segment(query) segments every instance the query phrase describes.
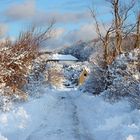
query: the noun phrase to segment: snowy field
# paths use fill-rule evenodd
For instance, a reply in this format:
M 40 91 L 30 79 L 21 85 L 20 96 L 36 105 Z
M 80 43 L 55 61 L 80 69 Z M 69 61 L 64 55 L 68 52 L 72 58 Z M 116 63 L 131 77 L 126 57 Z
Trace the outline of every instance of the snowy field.
M 37 98 L 30 98 L 28 102 L 18 104 L 13 107 L 12 111 L 5 113 L 0 112 L 0 140 L 140 140 L 140 110 L 135 110 L 130 107 L 129 103 L 125 101 L 116 103 L 114 104 L 110 104 L 104 101 L 102 97 L 90 95 L 79 91 L 75 89 L 70 90 L 66 89 L 61 91 L 56 90 L 52 90 L 44 88 L 42 91 L 43 94 Z

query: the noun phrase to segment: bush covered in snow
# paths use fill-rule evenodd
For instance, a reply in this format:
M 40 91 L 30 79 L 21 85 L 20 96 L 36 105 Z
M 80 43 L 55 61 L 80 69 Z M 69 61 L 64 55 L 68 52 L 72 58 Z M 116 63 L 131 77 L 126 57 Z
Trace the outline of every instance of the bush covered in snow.
M 106 84 L 106 71 L 103 69 L 99 67 L 94 65 L 91 69 L 92 69 L 90 73 L 88 78 L 85 83 L 82 87 L 83 90 L 87 92 L 95 94 L 99 94 L 103 91 L 105 90 Z
M 50 63 L 47 63 L 46 67 L 45 76 L 46 82 L 50 87 L 61 88 L 63 85 L 64 78 L 63 65 L 58 63 L 52 63 L 54 62 Z
M 20 97 L 21 99 L 25 100 L 27 99 L 27 95 L 24 91 L 23 88 L 26 83 L 28 83 L 28 79 L 27 78 L 30 72 L 32 67 L 32 63 L 34 59 L 38 56 L 38 50 L 41 45 L 45 40 L 49 38 L 50 34 L 50 31 L 52 26 L 48 27 L 50 28 L 44 29 L 46 28 L 40 29 L 42 28 L 39 29 L 35 27 L 29 29 L 29 30 L 21 32 L 18 39 L 17 40 L 13 42 L 8 39 L 4 42 L 0 43 L 0 96 L 7 96 L 11 97 L 11 99 L 16 96 Z
M 106 100 L 108 100 L 112 102 L 119 100 L 124 97 L 128 99 L 132 104 L 138 106 L 136 107 L 140 107 L 140 49 L 135 49 L 130 52 L 124 53 L 117 57 L 114 62 L 110 65 L 109 65 L 107 69 L 103 69 L 98 66 L 96 66 L 93 64 L 92 70 L 86 82 L 82 88 L 85 91 L 95 94 L 99 94 L 102 93 L 102 94 Z
M 140 108 L 140 49 L 135 49 L 129 53 L 125 53 L 118 56 L 112 65 L 110 65 L 108 70 L 109 70 L 108 80 L 110 84 L 111 85 L 107 87 L 109 88 L 102 94 L 108 99 L 113 101 L 116 100 L 117 100 L 123 97 L 128 97 L 128 98 L 133 104 L 139 106 Z
M 14 94 L 20 95 L 16 92 L 19 91 L 19 93 L 25 83 L 27 82 L 26 79 L 27 74 L 29 73 L 31 64 L 33 59 L 36 57 L 37 53 L 37 45 L 35 41 L 33 43 L 33 37 L 32 35 L 28 35 L 28 33 L 23 33 L 18 40 L 13 43 L 9 41 L 7 45 L 6 44 L 2 44 L 0 52 L 0 60 L 1 58 L 0 65 L 0 72 L 1 70 L 0 79 L 0 84 L 4 86 L 0 87 L 5 91 L 0 93 L 2 94 L 3 92 L 4 96 L 10 96 Z M 9 90 L 5 90 L 8 88 Z M 6 86 L 7 88 L 5 88 Z
M 78 81 L 81 73 L 85 68 L 88 72 L 90 68 L 89 65 L 89 63 L 85 61 L 86 62 L 80 62 L 70 65 L 64 65 L 64 75 L 66 80 L 65 84 L 68 85 L 74 86 L 78 86 Z

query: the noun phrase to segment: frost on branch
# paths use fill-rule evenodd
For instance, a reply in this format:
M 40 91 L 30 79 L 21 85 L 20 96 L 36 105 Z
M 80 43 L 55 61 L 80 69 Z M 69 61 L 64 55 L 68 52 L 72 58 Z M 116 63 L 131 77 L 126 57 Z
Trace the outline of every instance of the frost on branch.
M 134 49 L 136 50 L 129 52 L 131 53 L 125 53 L 117 57 L 113 64 L 109 67 L 109 76 L 108 80 L 109 80 L 111 84 L 108 88 L 104 93 L 104 96 L 113 101 L 120 99 L 123 97 L 127 97 L 129 100 L 131 102 L 139 107 L 140 107 L 140 49 Z
M 23 91 L 23 86 L 27 83 L 28 83 L 27 77 L 30 72 L 32 67 L 32 63 L 34 59 L 38 56 L 38 50 L 41 46 L 43 42 L 50 38 L 51 28 L 52 30 L 53 22 L 47 29 L 43 28 L 44 29 L 41 28 L 33 27 L 26 31 L 20 33 L 19 38 L 14 42 L 7 40 L 4 42 L 0 44 L 0 88 L 2 91 L 1 93 L 0 91 L 0 96 L 9 96 L 12 98 L 13 96 L 17 96 L 24 100 L 28 99 L 27 98 L 27 94 Z

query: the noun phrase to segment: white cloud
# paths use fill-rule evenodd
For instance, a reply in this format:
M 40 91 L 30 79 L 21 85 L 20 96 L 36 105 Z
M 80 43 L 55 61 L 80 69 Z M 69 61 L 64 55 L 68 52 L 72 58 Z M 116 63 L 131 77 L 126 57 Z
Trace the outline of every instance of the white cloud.
M 56 39 L 58 39 L 63 36 L 63 35 L 65 31 L 65 29 L 61 28 L 57 28 L 56 30 L 55 28 L 54 35 Z
M 77 12 L 75 11 L 74 13 L 73 11 L 69 12 L 65 12 L 63 13 L 59 11 L 44 11 L 38 8 L 36 4 L 35 0 L 27 0 L 23 3 L 13 4 L 8 7 L 3 13 L 6 18 L 6 21 L 17 21 L 22 20 L 26 21 L 27 20 L 32 23 L 42 25 L 40 24 L 45 24 L 50 22 L 50 20 L 55 19 L 56 21 L 56 23 L 75 23 L 83 21 L 90 19 L 90 15 L 89 11 Z
M 65 45 L 65 40 L 64 42 L 63 37 L 65 33 L 65 29 L 61 28 L 56 28 L 55 30 L 52 38 L 48 40 L 46 44 L 42 46 L 44 47 L 41 47 L 45 49 L 45 48 L 49 49 L 53 49 L 63 47 L 64 43 Z
M 90 24 L 87 24 L 80 27 L 80 28 L 75 30 L 69 31 L 67 31 L 62 28 L 60 28 L 56 29 L 56 33 L 55 31 L 56 36 L 53 38 L 49 40 L 48 41 L 46 45 L 47 48 L 52 49 L 56 48 L 60 48 L 66 45 L 67 47 L 67 45 L 71 45 L 76 42 L 80 40 L 86 41 L 87 40 L 91 40 L 97 37 L 96 33 L 95 32 L 94 25 Z
M 9 21 L 9 19 L 12 20 L 22 20 L 33 17 L 35 14 L 36 8 L 35 4 L 35 0 L 26 0 L 24 3 L 16 4 L 9 6 L 8 8 L 4 13 L 4 14 L 7 18 Z
M 8 26 L 6 24 L 2 23 L 0 23 L 0 37 L 2 37 L 6 34 L 8 30 Z
M 62 13 L 59 11 L 43 12 L 45 11 L 38 11 L 35 16 L 32 20 L 33 20 L 33 23 L 41 24 L 45 24 L 49 22 L 51 19 L 55 19 L 56 23 L 62 23 L 67 24 L 76 23 L 76 24 L 80 22 L 89 20 L 90 19 L 90 15 L 89 13 L 85 11 L 86 12 L 68 12 Z
M 74 43 L 80 40 L 85 41 L 93 40 L 94 39 L 98 37 L 97 33 L 96 32 L 96 28 L 95 24 L 88 23 L 90 24 L 86 24 L 82 25 L 79 29 L 77 29 L 70 31 L 65 35 L 64 40 L 67 40 L 68 43 Z M 100 30 L 102 35 L 104 35 L 106 31 L 105 30 L 103 26 L 100 26 Z M 106 25 L 106 28 L 110 27 L 108 26 L 110 25 Z
M 60 28 L 56 29 L 55 36 L 56 37 L 54 37 L 47 42 L 46 47 L 50 49 L 59 48 L 60 48 L 64 46 L 68 46 L 73 44 L 81 40 L 84 41 L 89 41 L 94 39 L 98 37 L 96 33 L 96 29 L 94 24 L 86 24 L 82 26 L 78 29 L 73 30 L 69 31 L 65 30 L 62 28 Z M 102 35 L 103 34 L 104 36 L 105 32 L 105 29 L 102 27 L 100 27 Z M 107 26 L 108 28 L 108 25 Z
M 90 40 L 94 39 L 97 35 L 96 36 L 94 25 L 90 24 L 87 24 L 82 26 L 78 29 L 77 29 L 70 31 L 66 34 L 65 39 L 66 40 L 70 43 L 70 42 L 74 42 L 72 43 L 79 41 L 80 40 L 87 41 L 85 40 Z
M 66 12 L 62 13 L 59 11 L 45 11 L 37 9 L 36 0 L 26 0 L 24 2 L 12 5 L 10 5 L 6 11 L 4 13 L 5 16 L 8 21 L 17 21 L 21 20 L 24 21 L 28 21 L 28 23 L 31 23 L 39 25 L 44 25 L 49 24 L 52 19 L 54 19 L 56 20 L 56 24 L 59 23 L 63 23 L 63 25 L 70 24 L 74 23 L 76 26 L 79 22 L 80 24 L 82 23 L 84 25 L 76 29 L 69 31 L 62 28 L 57 28 L 54 34 L 56 36 L 55 37 L 49 40 L 47 44 L 47 46 L 50 46 L 54 48 L 60 47 L 74 43 L 80 40 L 86 41 L 87 40 L 91 40 L 97 37 L 95 26 L 96 25 L 88 23 L 91 19 L 90 14 L 88 10 L 82 11 L 77 12 L 77 11 Z M 1 32 L 4 34 L 6 31 L 6 26 Z

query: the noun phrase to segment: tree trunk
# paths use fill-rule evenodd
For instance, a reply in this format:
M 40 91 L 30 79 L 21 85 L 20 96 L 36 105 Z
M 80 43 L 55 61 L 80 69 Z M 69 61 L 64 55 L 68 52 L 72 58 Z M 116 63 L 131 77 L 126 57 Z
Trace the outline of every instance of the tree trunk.
M 114 0 L 114 4 L 112 5 L 114 5 L 114 9 L 115 23 L 115 44 L 116 52 L 117 54 L 121 54 L 122 52 L 122 45 L 121 47 L 122 43 L 122 39 L 121 28 L 121 18 L 119 14 L 119 0 Z
M 106 35 L 105 36 L 103 44 L 104 50 L 104 55 L 105 67 L 107 67 L 108 63 L 108 59 L 109 55 L 108 57 L 109 53 L 108 51 L 110 50 L 108 50 L 109 40 L 109 35 L 110 31 L 107 31 Z
M 138 16 L 137 22 L 136 35 L 135 48 L 140 48 L 140 12 Z

